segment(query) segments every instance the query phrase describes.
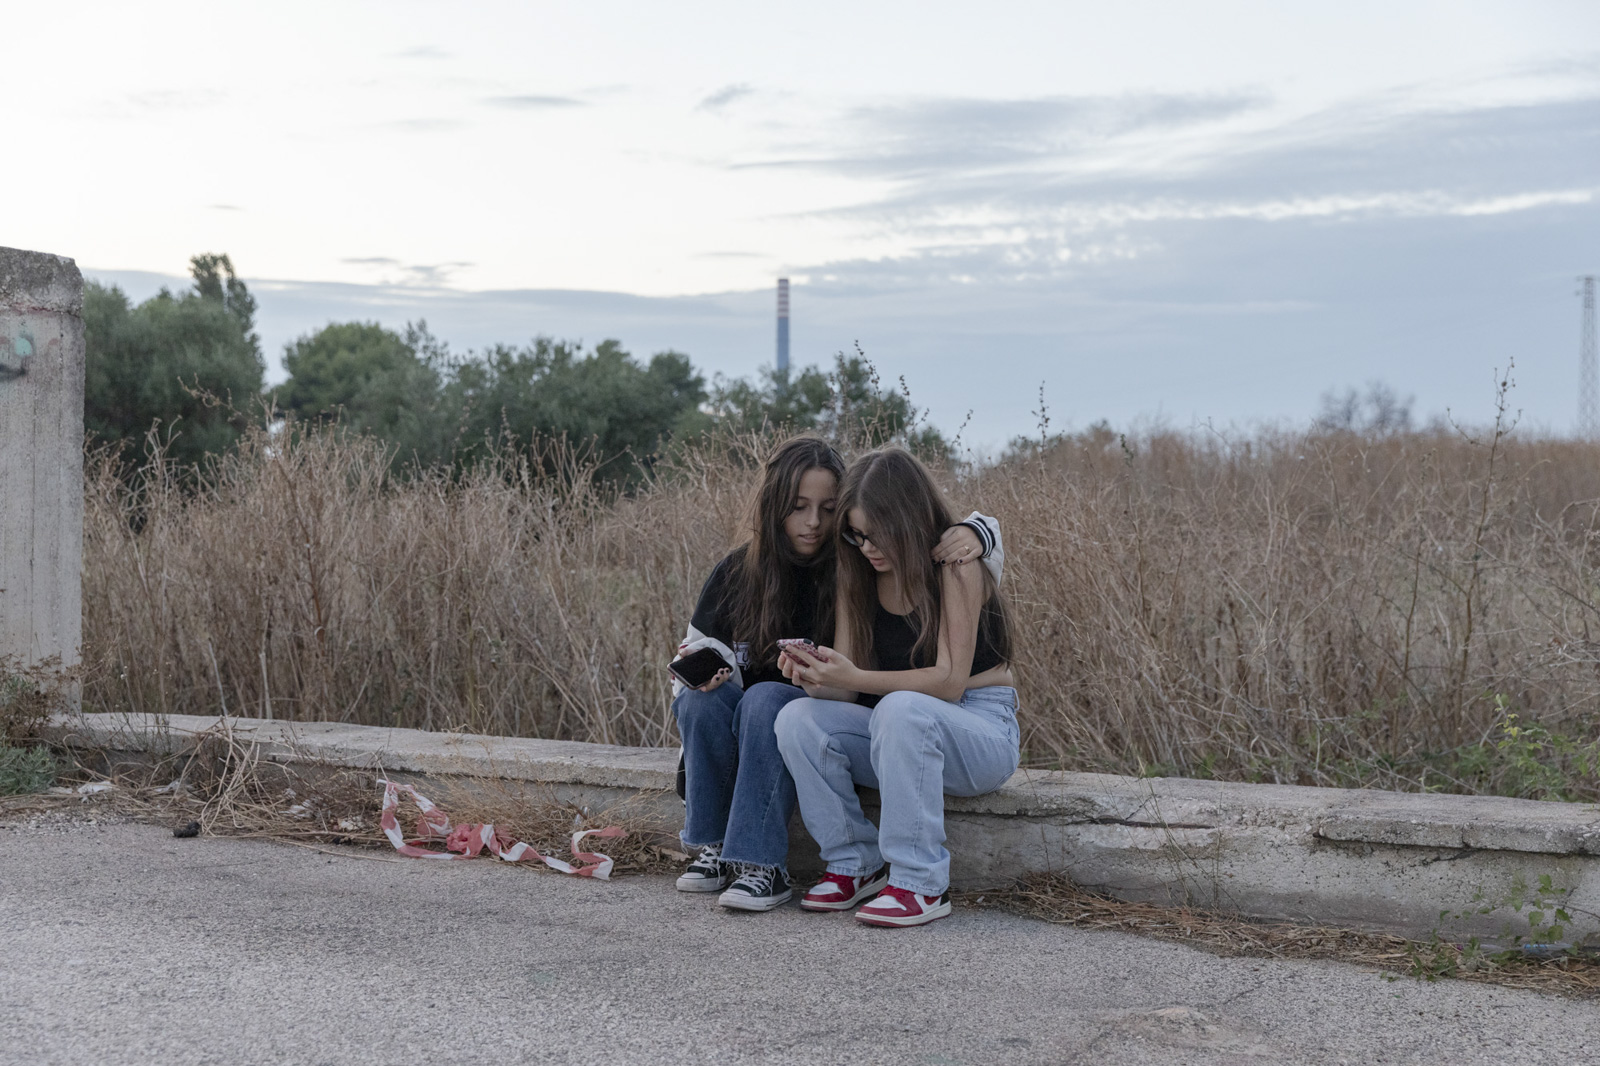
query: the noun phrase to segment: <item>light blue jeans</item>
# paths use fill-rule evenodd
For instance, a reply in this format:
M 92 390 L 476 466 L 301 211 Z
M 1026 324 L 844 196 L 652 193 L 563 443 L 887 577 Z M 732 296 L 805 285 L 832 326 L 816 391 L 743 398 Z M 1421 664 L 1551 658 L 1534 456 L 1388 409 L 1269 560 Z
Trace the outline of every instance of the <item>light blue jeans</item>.
M 831 873 L 857 877 L 875 871 L 887 860 L 892 885 L 924 895 L 941 895 L 949 886 L 949 852 L 945 849 L 944 795 L 975 796 L 1000 787 L 1015 771 L 1019 762 L 1019 730 L 1016 720 L 1017 696 L 1014 688 L 997 686 L 968 690 L 958 705 L 918 692 L 902 691 L 885 695 L 875 708 L 807 697 L 791 701 L 779 712 L 776 723 L 777 743 L 795 784 L 802 817 Z M 854 788 L 855 784 L 879 789 L 881 799 L 880 825 L 876 828 L 865 816 Z

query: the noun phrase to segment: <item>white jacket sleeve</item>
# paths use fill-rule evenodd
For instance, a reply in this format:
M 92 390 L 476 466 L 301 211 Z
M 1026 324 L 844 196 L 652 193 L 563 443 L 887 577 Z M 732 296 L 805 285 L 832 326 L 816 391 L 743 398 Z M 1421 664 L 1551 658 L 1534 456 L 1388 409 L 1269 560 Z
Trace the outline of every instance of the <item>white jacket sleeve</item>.
M 995 518 L 974 511 L 959 524 L 972 528 L 984 546 L 983 563 L 998 584 L 1002 578 L 1004 554 L 999 523 Z

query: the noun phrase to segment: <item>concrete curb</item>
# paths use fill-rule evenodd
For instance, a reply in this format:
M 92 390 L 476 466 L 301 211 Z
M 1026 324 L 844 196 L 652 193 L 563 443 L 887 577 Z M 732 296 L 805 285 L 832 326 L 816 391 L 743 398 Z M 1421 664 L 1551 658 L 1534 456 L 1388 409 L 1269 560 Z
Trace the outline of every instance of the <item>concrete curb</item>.
M 1228 910 L 1255 918 L 1292 920 L 1425 937 L 1432 933 L 1503 941 L 1530 934 L 1527 912 L 1511 905 L 1520 898 L 1538 898 L 1539 878 L 1549 876 L 1554 897 L 1573 917 L 1563 939 L 1600 938 L 1600 807 L 1512 799 L 1266 785 L 1023 770 L 997 791 L 976 798 L 948 798 L 946 825 L 954 888 L 1000 887 L 1027 873 L 1054 872 L 1123 898 Z M 564 799 L 602 810 L 623 800 L 681 826 L 681 805 L 673 793 L 677 751 L 320 723 L 290 723 L 232 718 L 234 736 L 256 742 L 263 757 L 274 762 L 378 770 L 428 778 L 490 778 L 548 786 Z M 49 738 L 63 745 L 144 755 L 180 752 L 224 718 L 79 715 L 53 721 Z M 816 847 L 797 830 L 790 865 L 797 875 L 816 868 Z M 1441 912 L 1477 912 L 1490 911 L 1441 921 Z

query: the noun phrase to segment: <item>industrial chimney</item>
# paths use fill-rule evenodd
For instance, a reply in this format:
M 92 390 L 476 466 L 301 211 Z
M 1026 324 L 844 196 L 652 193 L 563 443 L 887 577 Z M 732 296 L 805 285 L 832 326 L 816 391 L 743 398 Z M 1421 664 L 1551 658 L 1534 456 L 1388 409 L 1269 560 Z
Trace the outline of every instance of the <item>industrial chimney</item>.
M 777 345 L 776 368 L 781 375 L 789 370 L 789 278 L 779 278 L 777 285 Z

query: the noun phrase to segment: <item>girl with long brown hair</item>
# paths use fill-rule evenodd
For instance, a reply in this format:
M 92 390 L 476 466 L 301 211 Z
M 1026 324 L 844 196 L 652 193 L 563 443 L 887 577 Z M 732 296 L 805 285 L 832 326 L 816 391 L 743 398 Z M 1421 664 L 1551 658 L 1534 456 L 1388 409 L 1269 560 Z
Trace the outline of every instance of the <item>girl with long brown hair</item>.
M 727 664 L 706 684 L 691 689 L 675 681 L 674 711 L 684 746 L 682 792 L 687 808 L 682 843 L 699 852 L 676 884 L 684 892 L 720 891 L 722 905 L 741 910 L 768 910 L 788 900 L 792 894 L 787 875 L 788 825 L 796 805 L 794 784 L 778 750 L 773 725 L 781 708 L 806 694 L 784 679 L 776 641 L 788 638 L 812 640 L 832 631 L 835 548 L 834 516 L 844 464 L 836 449 L 820 438 L 805 435 L 787 441 L 766 461 L 748 525 L 746 541 L 718 563 L 706 580 L 678 657 L 710 648 Z M 928 548 L 929 565 L 1000 557 L 998 526 L 976 513 L 965 524 L 950 523 Z
M 783 675 L 804 687 L 808 697 L 786 703 L 776 722 L 777 741 L 796 786 L 801 813 L 827 864 L 827 874 L 801 901 L 806 910 L 847 910 L 867 899 L 856 920 L 882 926 L 920 925 L 949 915 L 949 853 L 944 846 L 944 795 L 975 796 L 1001 786 L 1018 767 L 1019 744 L 1010 634 L 996 579 L 983 568 L 933 566 L 928 551 L 951 521 L 948 507 L 924 466 L 902 449 L 885 447 L 852 463 L 841 486 L 834 648 L 784 650 Z M 878 788 L 882 803 L 878 826 L 865 819 L 855 786 Z

